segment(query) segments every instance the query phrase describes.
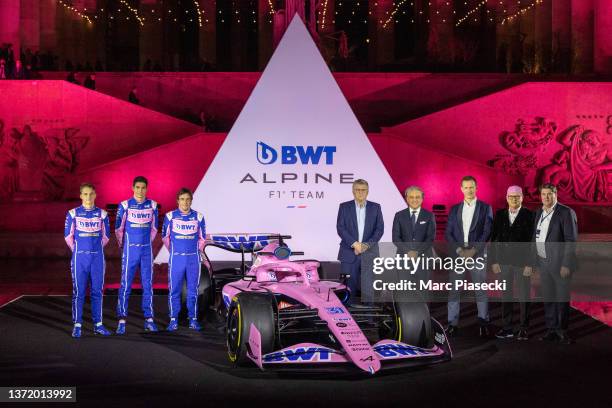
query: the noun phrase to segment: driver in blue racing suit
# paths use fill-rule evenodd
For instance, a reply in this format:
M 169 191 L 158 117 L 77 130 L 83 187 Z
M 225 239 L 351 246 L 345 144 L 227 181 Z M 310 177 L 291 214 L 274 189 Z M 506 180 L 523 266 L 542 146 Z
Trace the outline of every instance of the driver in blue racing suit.
M 110 228 L 107 212 L 95 206 L 96 191 L 93 185 L 89 183 L 83 183 L 80 187 L 80 197 L 82 201 L 82 206 L 69 210 L 66 216 L 64 238 L 72 253 L 71 261 L 72 293 L 72 314 L 73 326 L 72 337 L 77 338 L 81 337 L 81 330 L 83 315 L 83 307 L 87 286 L 91 281 L 90 290 L 92 319 L 94 324 L 94 333 L 107 337 L 111 334 L 102 323 L 103 294 L 105 267 L 103 247 L 109 242 Z
M 193 194 L 189 189 L 183 188 L 177 193 L 178 209 L 166 214 L 162 230 L 162 240 L 169 252 L 169 308 L 170 322 L 167 328 L 168 331 L 175 331 L 179 328 L 177 319 L 181 308 L 181 293 L 184 279 L 187 284 L 187 306 L 190 329 L 201 330 L 201 326 L 197 320 L 198 292 L 201 270 L 200 253 L 203 249 L 205 241 L 205 222 L 203 214 L 191 209 Z
M 119 320 L 115 334 L 122 335 L 126 332 L 126 320 L 128 313 L 128 303 L 136 268 L 140 269 L 142 289 L 142 308 L 145 320 L 144 329 L 149 332 L 158 332 L 157 327 L 153 319 L 153 264 L 152 243 L 157 233 L 158 217 L 158 208 L 156 202 L 146 198 L 148 182 L 144 176 L 138 176 L 133 181 L 133 188 L 134 195 L 131 199 L 121 202 L 118 208 L 115 231 L 119 246 L 123 247 L 122 254 L 122 272 L 117 307 L 117 315 Z

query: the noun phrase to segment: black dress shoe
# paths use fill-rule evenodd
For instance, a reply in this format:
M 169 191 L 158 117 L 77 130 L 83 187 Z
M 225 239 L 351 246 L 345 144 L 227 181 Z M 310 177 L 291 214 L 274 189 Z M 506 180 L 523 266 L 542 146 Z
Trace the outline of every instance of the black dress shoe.
M 452 337 L 457 335 L 458 333 L 458 326 L 452 325 L 448 325 L 446 329 L 446 333 L 448 337 Z
M 549 330 L 543 336 L 539 338 L 540 341 L 544 341 L 555 342 L 559 341 L 559 337 L 557 333 L 553 331 Z
M 488 326 L 484 325 L 485 326 L 480 326 L 479 332 L 479 336 L 482 338 L 490 338 L 491 336 L 491 334 Z
M 520 329 L 517 334 L 516 337 L 517 340 L 521 341 L 525 341 L 529 339 L 529 337 L 528 333 L 526 329 Z
M 501 329 L 496 333 L 495 337 L 501 339 L 506 339 L 513 338 L 514 336 L 514 334 L 512 330 L 510 329 Z
M 567 345 L 573 344 L 575 342 L 569 335 L 565 334 L 561 334 L 559 335 L 558 336 L 558 340 L 560 344 Z

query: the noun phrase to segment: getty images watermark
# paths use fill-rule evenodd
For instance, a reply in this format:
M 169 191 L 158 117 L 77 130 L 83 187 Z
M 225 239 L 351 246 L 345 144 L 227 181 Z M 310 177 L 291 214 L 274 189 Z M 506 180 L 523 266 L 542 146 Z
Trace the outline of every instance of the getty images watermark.
M 399 279 L 399 281 L 389 282 L 382 279 L 375 279 L 372 283 L 374 291 L 438 291 L 461 290 L 494 290 L 505 291 L 507 285 L 506 280 L 496 280 L 492 282 L 472 282 L 465 279 L 457 279 L 451 282 L 437 282 L 431 279 L 420 279 L 417 272 L 433 270 L 451 272 L 461 275 L 470 270 L 484 270 L 488 262 L 484 256 L 474 257 L 438 257 L 421 255 L 414 257 L 404 254 L 397 254 L 393 257 L 383 257 L 379 256 L 372 259 L 372 271 L 374 275 L 381 275 L 388 271 L 397 274 L 409 274 L 414 279 Z
M 612 302 L 612 242 L 521 242 L 469 243 L 469 246 L 436 241 L 432 243 L 402 243 L 382 242 L 372 245 L 370 249 L 361 255 L 361 290 L 362 300 L 376 302 L 403 301 L 408 302 L 431 301 L 445 302 L 451 293 L 461 292 L 461 301 L 478 302 L 478 294 L 484 292 L 494 301 L 562 302 L 571 300 L 593 302 Z M 548 268 L 551 272 L 543 272 L 544 267 Z M 563 267 L 566 273 L 560 273 Z

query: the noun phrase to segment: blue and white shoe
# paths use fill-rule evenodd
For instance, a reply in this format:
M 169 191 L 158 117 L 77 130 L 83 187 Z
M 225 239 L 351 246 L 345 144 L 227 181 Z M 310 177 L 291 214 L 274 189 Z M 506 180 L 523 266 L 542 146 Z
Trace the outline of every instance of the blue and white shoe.
M 144 324 L 144 328 L 145 332 L 158 332 L 158 329 L 156 325 L 153 320 L 145 320 Z
M 116 333 L 118 335 L 124 335 L 126 331 L 126 323 L 121 321 L 120 321 L 117 326 Z
M 103 324 L 99 324 L 94 326 L 94 335 L 110 336 L 112 334 Z
M 192 318 L 194 319 L 190 319 L 189 325 L 189 329 L 194 329 L 192 330 L 200 331 L 202 330 L 202 326 L 200 324 L 197 320 L 198 319 Z
M 79 325 L 74 325 L 73 329 L 72 334 L 71 334 L 73 338 L 80 338 L 81 336 L 81 326 Z
M 179 330 L 178 329 L 178 322 L 175 318 L 171 319 L 166 329 L 166 330 L 171 332 Z

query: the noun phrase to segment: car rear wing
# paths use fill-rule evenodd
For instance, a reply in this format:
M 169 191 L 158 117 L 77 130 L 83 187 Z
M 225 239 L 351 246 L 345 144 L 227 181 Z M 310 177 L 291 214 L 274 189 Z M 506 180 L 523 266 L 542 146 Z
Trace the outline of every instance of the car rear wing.
M 205 246 L 211 246 L 220 248 L 235 253 L 254 253 L 261 250 L 270 243 L 275 241 L 282 245 L 283 241 L 292 237 L 288 235 L 283 235 L 276 233 L 212 233 L 206 235 Z

